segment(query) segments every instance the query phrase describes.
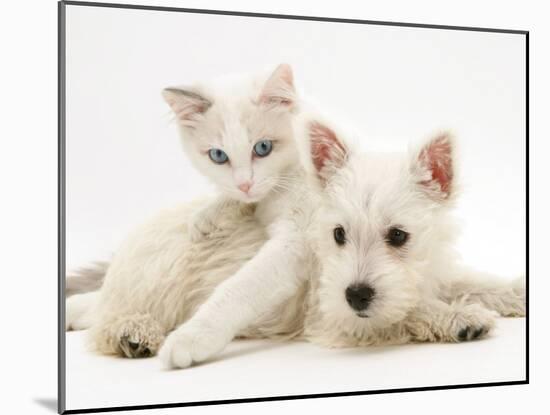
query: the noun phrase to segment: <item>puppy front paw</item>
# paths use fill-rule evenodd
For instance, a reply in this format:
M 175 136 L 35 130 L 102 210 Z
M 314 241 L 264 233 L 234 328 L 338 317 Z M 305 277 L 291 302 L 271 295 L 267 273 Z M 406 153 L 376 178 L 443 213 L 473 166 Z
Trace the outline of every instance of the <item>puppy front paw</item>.
M 164 367 L 170 369 L 190 367 L 195 362 L 202 362 L 212 357 L 222 350 L 232 338 L 219 333 L 215 333 L 210 330 L 187 324 L 184 324 L 169 335 L 159 351 L 159 357 Z
M 450 329 L 450 340 L 457 342 L 476 340 L 485 337 L 493 328 L 495 324 L 495 313 L 477 304 L 470 304 L 457 311 L 452 319 Z

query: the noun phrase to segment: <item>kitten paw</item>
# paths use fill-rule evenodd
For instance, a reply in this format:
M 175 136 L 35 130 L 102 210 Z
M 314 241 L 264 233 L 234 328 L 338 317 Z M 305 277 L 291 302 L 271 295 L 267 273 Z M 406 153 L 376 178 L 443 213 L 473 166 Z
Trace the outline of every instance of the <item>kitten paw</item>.
M 159 352 L 159 357 L 164 367 L 170 369 L 181 368 L 185 368 L 191 365 L 195 362 L 201 362 L 206 360 L 218 353 L 227 345 L 231 339 L 230 337 L 214 333 L 208 330 L 185 324 L 174 331 L 167 337 Z
M 206 237 L 216 229 L 216 226 L 210 221 L 197 215 L 192 215 L 188 223 L 188 234 L 190 242 L 196 242 L 200 241 Z
M 89 293 L 77 294 L 67 298 L 66 302 L 65 327 L 66 331 L 77 330 L 82 330 L 90 328 L 93 324 L 93 314 L 91 311 L 98 295 L 94 292 Z
M 495 324 L 495 313 L 477 304 L 471 304 L 458 311 L 455 315 L 451 324 L 451 331 L 450 335 L 452 341 L 459 342 L 475 340 L 483 338 L 491 331 Z

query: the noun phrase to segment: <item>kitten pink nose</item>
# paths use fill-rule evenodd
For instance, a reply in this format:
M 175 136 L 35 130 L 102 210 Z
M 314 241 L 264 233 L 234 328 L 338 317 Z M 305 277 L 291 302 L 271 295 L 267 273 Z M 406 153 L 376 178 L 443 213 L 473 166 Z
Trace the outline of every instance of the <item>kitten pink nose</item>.
M 243 192 L 247 194 L 252 186 L 252 182 L 248 181 L 246 182 L 244 182 L 238 185 L 238 188 Z

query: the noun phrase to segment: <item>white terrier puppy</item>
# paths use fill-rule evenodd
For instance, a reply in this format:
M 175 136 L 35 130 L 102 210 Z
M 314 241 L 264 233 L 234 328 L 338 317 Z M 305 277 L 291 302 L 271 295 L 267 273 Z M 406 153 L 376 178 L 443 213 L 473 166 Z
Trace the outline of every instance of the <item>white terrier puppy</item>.
M 457 194 L 455 142 L 449 134 L 441 133 L 405 154 L 362 154 L 355 151 L 331 128 L 317 121 L 308 121 L 306 125 L 306 146 L 304 163 L 322 191 L 311 240 L 319 262 L 319 279 L 314 290 L 305 324 L 305 336 L 311 340 L 330 346 L 343 346 L 416 341 L 458 341 L 475 339 L 484 335 L 493 327 L 495 312 L 505 316 L 524 316 L 525 304 L 523 278 L 512 282 L 471 270 L 462 265 L 453 246 L 457 231 L 450 212 Z

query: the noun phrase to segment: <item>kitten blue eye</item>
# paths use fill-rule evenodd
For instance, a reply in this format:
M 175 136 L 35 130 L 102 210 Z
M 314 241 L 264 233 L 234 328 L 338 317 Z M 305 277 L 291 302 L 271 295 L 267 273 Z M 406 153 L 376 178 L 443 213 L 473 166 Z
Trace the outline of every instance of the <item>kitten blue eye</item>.
M 210 158 L 214 163 L 218 164 L 222 164 L 226 163 L 229 159 L 227 155 L 223 150 L 214 148 L 208 151 L 208 154 Z
M 254 152 L 257 156 L 261 157 L 265 157 L 271 153 L 273 146 L 273 144 L 271 140 L 264 140 L 257 142 L 254 146 Z

